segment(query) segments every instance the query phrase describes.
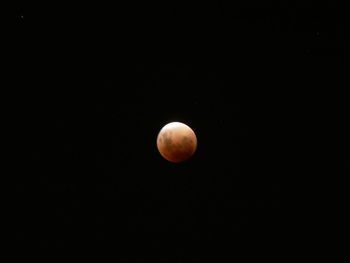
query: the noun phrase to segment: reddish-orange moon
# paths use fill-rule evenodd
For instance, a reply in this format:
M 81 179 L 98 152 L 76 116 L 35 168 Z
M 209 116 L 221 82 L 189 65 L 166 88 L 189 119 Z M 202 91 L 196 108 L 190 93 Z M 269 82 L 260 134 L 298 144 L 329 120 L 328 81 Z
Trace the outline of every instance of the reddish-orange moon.
M 160 131 L 157 137 L 157 147 L 162 157 L 171 162 L 177 163 L 182 162 L 190 158 L 195 152 L 197 148 L 197 138 L 193 130 L 187 125 L 183 123 L 179 122 L 172 122 L 165 125 Z

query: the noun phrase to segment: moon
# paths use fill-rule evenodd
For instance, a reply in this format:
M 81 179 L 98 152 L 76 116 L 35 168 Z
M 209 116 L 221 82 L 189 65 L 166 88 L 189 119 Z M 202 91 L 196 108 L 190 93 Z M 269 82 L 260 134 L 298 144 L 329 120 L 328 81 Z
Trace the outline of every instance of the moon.
M 193 130 L 187 125 L 183 123 L 179 122 L 172 122 L 165 125 L 160 131 L 157 137 L 157 147 L 162 157 L 171 162 L 175 163 L 179 163 L 185 161 L 191 157 L 195 152 L 197 148 L 197 138 Z

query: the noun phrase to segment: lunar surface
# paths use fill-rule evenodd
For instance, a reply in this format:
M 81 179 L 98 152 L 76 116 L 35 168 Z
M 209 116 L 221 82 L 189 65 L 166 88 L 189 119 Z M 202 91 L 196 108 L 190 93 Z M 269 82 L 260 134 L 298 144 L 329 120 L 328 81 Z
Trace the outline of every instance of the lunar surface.
M 163 127 L 160 131 L 157 138 L 157 146 L 160 153 L 165 159 L 171 162 L 177 163 L 182 162 L 188 159 L 195 153 L 197 146 L 197 139 L 195 134 L 193 130 L 187 125 L 183 123 L 179 122 L 171 122 Z

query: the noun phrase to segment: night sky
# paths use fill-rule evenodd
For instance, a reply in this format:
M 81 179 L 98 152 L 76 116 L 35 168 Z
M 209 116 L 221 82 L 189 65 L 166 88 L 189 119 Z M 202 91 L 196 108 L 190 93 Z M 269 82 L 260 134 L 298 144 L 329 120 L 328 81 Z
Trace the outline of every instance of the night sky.
M 62 4 L 33 7 L 26 3 L 16 10 L 16 23 L 25 44 L 21 50 L 25 58 L 21 82 L 27 88 L 22 94 L 25 101 L 25 129 L 27 172 L 18 177 L 15 191 L 19 214 L 15 236 L 18 243 L 34 245 L 37 249 L 90 248 L 104 248 L 127 260 L 129 256 L 163 255 L 161 262 L 168 258 L 202 262 L 201 258 L 214 249 L 238 255 L 257 256 L 262 251 L 270 256 L 290 247 L 287 241 L 291 226 L 285 222 L 283 212 L 287 206 L 282 197 L 295 162 L 301 161 L 289 149 L 298 142 L 295 135 L 302 136 L 309 122 L 299 109 L 308 107 L 308 102 L 322 103 L 320 85 L 335 85 L 344 53 L 342 16 L 335 2 L 304 1 L 300 4 L 290 1 L 235 1 L 196 5 L 173 3 L 159 4 L 139 3 L 131 3 L 66 6 Z M 162 158 L 156 147 L 156 138 L 160 129 L 170 121 L 184 122 L 195 131 L 198 141 L 197 153 L 189 160 L 179 164 L 171 163 Z M 300 125 L 294 126 L 298 115 L 303 117 Z

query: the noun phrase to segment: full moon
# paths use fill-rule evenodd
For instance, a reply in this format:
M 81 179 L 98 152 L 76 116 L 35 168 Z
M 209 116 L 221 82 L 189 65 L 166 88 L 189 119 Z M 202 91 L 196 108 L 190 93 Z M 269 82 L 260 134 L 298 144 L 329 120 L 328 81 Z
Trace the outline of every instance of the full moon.
M 165 125 L 160 131 L 157 137 L 157 147 L 162 157 L 171 162 L 177 163 L 182 162 L 188 159 L 195 153 L 197 146 L 197 139 L 195 134 L 193 130 L 187 125 L 183 123 L 179 122 L 172 122 Z

